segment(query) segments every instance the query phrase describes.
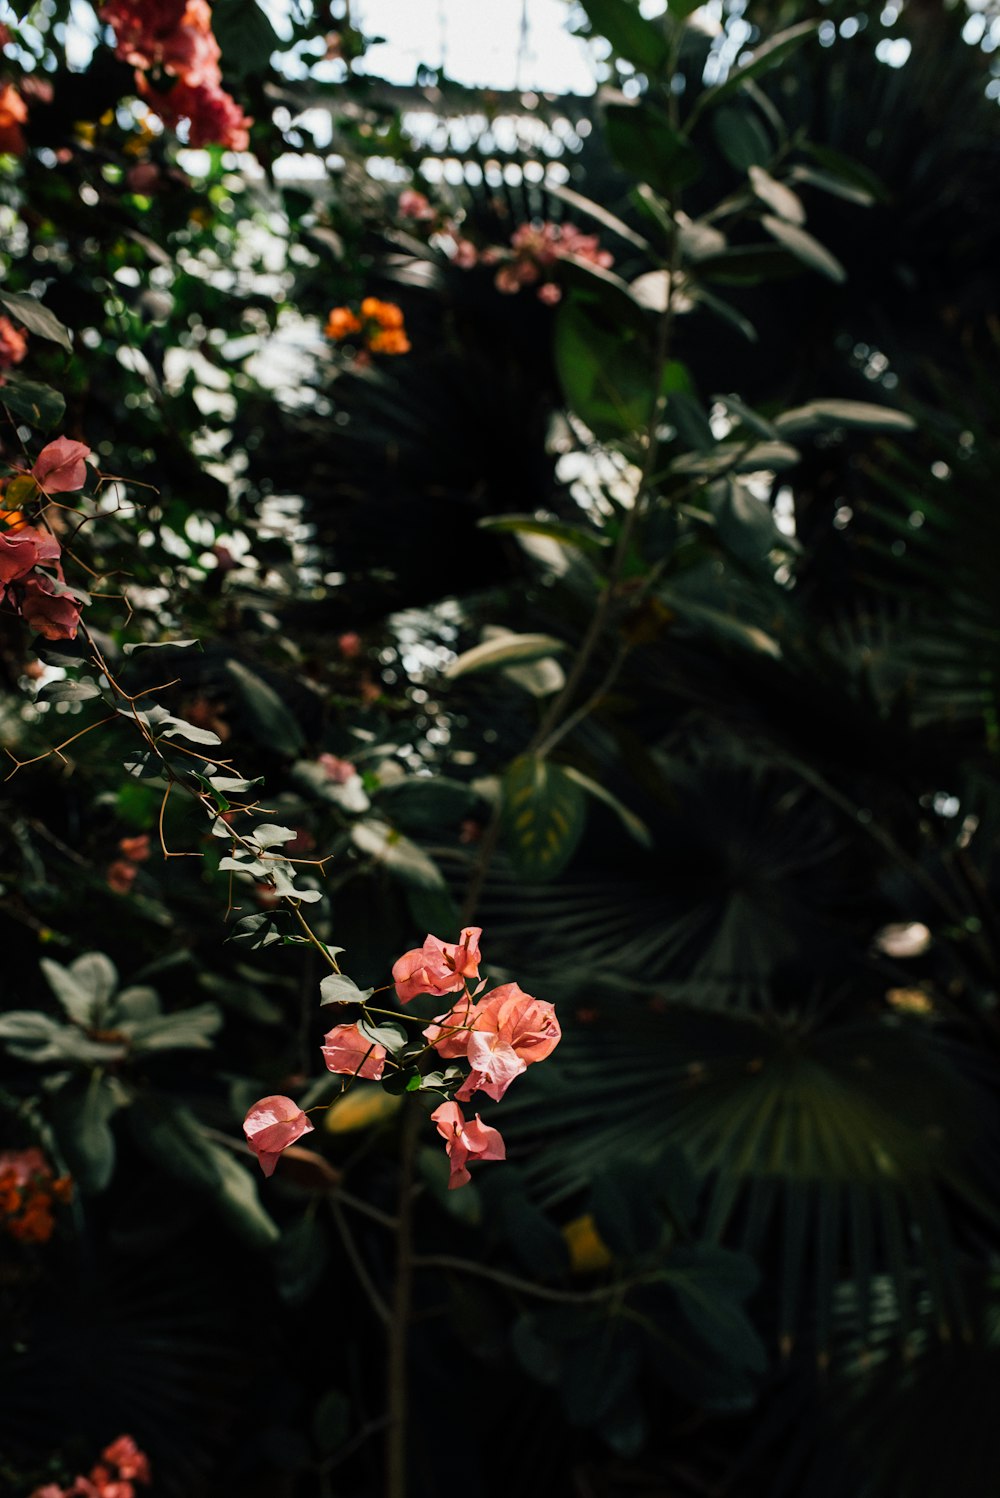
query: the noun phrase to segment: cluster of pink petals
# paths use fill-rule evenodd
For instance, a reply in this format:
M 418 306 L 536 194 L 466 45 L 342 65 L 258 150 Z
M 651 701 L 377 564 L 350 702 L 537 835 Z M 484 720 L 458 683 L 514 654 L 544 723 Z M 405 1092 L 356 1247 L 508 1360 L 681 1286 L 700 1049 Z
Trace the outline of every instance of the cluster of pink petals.
M 8 602 L 22 615 L 30 627 L 48 639 L 74 639 L 79 625 L 80 605 L 73 593 L 65 589 L 58 559 L 61 553 L 59 542 L 49 533 L 24 525 L 13 531 L 0 533 L 0 602 Z M 39 564 L 52 564 L 57 578 L 36 569 Z
M 360 1032 L 356 1024 L 334 1026 L 326 1035 L 321 1049 L 327 1068 L 332 1072 L 356 1076 L 366 1080 L 380 1080 L 383 1074 L 386 1055 L 385 1047 L 366 1039 Z
M 480 958 L 479 941 L 482 928 L 464 928 L 458 943 L 448 944 L 429 934 L 422 947 L 408 951 L 393 965 L 392 974 L 397 994 L 401 1002 L 406 1003 L 421 994 L 440 996 L 465 989 L 465 979 L 478 979 Z
M 273 1095 L 257 1101 L 247 1113 L 243 1127 L 250 1150 L 257 1156 L 265 1177 L 272 1175 L 282 1152 L 314 1127 L 306 1115 L 291 1098 L 281 1095 Z
M 477 1002 L 458 1006 L 426 1029 L 424 1035 L 444 1059 L 466 1058 L 470 1065 L 470 1074 L 455 1096 L 465 1102 L 479 1089 L 499 1102 L 513 1080 L 533 1064 L 549 1056 L 561 1039 L 561 1030 L 552 1004 L 527 994 L 514 982 L 493 989 Z
M 459 1188 L 472 1179 L 466 1163 L 470 1160 L 502 1160 L 506 1158 L 505 1145 L 498 1130 L 482 1123 L 478 1113 L 473 1121 L 466 1121 L 458 1102 L 445 1102 L 434 1111 L 431 1116 L 445 1142 L 450 1165 L 449 1190 Z
M 30 1498 L 135 1498 L 135 1483 L 149 1484 L 151 1480 L 149 1460 L 130 1435 L 122 1435 L 103 1450 L 100 1462 L 93 1467 L 88 1477 L 79 1476 L 65 1489 L 52 1482 L 35 1489 Z
M 413 189 L 405 189 L 400 195 L 398 203 L 398 210 L 400 217 L 409 219 L 419 222 L 426 222 L 433 221 L 436 217 L 436 211 L 425 194 Z
M 27 354 L 28 342 L 26 334 L 12 323 L 8 317 L 0 315 L 0 370 L 8 369 L 24 360 Z
M 217 144 L 244 151 L 248 146 L 251 121 L 221 85 L 220 50 L 212 29 L 211 9 L 206 0 L 107 0 L 100 14 L 115 34 L 116 55 L 136 68 L 139 91 L 170 127 L 187 119 L 191 146 Z M 147 76 L 150 70 L 167 76 L 169 87 L 153 86 Z
M 49 532 L 22 523 L 9 530 L 0 532 L 0 603 L 6 601 L 22 615 L 30 627 L 50 640 L 74 639 L 80 622 L 80 600 L 65 583 L 60 562 L 61 548 L 57 539 Z M 47 495 L 78 490 L 84 484 L 89 447 L 82 443 L 61 436 L 43 449 L 30 473 L 40 490 Z
M 544 222 L 540 224 L 525 223 L 518 226 L 512 234 L 508 251 L 490 247 L 480 254 L 470 241 L 458 238 L 451 259 L 463 269 L 479 263 L 498 266 L 494 280 L 497 290 L 506 294 L 515 294 L 527 285 L 536 286 L 538 298 L 549 304 L 559 302 L 562 292 L 552 275 L 559 261 L 569 256 L 605 269 L 613 265 L 613 256 L 601 247 L 597 235 L 583 233 L 570 223 Z
M 452 1008 L 423 1030 L 424 1037 L 443 1060 L 465 1059 L 471 1070 L 453 1098 L 441 1104 L 431 1115 L 445 1141 L 450 1163 L 449 1190 L 470 1181 L 469 1162 L 505 1159 L 505 1147 L 498 1130 L 482 1123 L 479 1115 L 467 1123 L 460 1106 L 480 1090 L 499 1102 L 512 1082 L 531 1065 L 548 1058 L 562 1037 L 554 1006 L 527 993 L 515 983 L 503 984 L 476 999 L 486 980 L 479 981 L 481 927 L 465 927 L 454 944 L 428 934 L 422 946 L 406 952 L 392 968 L 396 991 L 403 1004 L 420 995 L 457 995 Z M 244 1121 L 244 1132 L 266 1175 L 272 1174 L 281 1152 L 313 1127 L 291 1098 L 268 1097 L 253 1105 Z M 336 1025 L 325 1035 L 321 1053 L 330 1072 L 373 1081 L 381 1081 L 390 1062 L 386 1047 L 369 1039 L 355 1023 Z

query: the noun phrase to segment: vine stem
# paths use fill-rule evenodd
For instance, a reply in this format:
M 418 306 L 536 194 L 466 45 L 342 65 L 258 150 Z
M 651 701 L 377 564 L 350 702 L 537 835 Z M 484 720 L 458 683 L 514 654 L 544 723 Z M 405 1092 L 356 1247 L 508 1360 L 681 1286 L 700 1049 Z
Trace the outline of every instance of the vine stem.
M 385 1498 L 407 1498 L 408 1335 L 411 1312 L 414 1262 L 413 1247 L 413 1213 L 415 1164 L 422 1111 L 413 1099 L 406 1098 L 404 1104 L 400 1146 L 400 1173 L 397 1218 L 396 1253 L 396 1269 L 390 1320 L 388 1324 L 386 1471 Z

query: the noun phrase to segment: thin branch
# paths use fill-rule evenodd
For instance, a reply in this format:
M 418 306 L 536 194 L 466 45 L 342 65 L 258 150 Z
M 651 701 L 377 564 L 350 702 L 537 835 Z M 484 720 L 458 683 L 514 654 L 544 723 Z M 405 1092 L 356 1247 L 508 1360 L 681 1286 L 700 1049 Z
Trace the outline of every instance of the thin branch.
M 390 1313 L 388 1305 L 375 1286 L 351 1233 L 336 1196 L 330 1198 L 330 1207 L 340 1233 L 347 1257 L 379 1320 L 386 1326 L 390 1325 Z

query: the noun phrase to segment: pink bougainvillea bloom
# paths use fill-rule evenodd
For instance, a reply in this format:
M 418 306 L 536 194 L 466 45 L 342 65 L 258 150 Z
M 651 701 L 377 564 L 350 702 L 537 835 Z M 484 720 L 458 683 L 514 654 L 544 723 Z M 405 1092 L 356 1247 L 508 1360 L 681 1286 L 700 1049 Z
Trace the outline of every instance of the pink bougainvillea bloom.
M 64 1490 L 56 1484 L 47 1484 L 37 1488 L 31 1493 L 30 1498 L 65 1498 Z
M 135 862 L 142 862 L 150 857 L 150 838 L 148 834 L 142 834 L 132 837 L 125 837 L 121 838 L 118 845 L 123 858 Z
M 109 865 L 106 875 L 106 882 L 109 889 L 113 892 L 124 895 L 130 893 L 138 872 L 136 864 L 123 859 L 116 860 Z
M 117 1467 L 121 1478 L 147 1483 L 151 1481 L 149 1461 L 132 1437 L 126 1434 L 119 1437 L 102 1451 L 102 1461 L 111 1463 Z
M 337 640 L 337 645 L 341 656 L 345 659 L 355 659 L 362 651 L 362 638 L 356 631 L 349 631 L 340 635 Z
M 497 1102 L 501 1099 L 512 1081 L 526 1070 L 527 1066 L 546 1058 L 560 1041 L 561 1032 L 553 1004 L 535 999 L 513 982 L 492 990 L 478 1002 L 465 1008 L 460 1003 L 448 1016 L 442 1016 L 424 1031 L 425 1036 L 444 1059 L 466 1058 L 470 1062 L 471 1074 L 455 1096 L 462 1101 L 468 1100 L 476 1090 L 483 1090 Z
M 357 774 L 356 767 L 350 762 L 339 758 L 329 753 L 323 753 L 318 758 L 317 762 L 321 767 L 329 780 L 338 785 L 343 785 Z
M 321 1048 L 327 1068 L 332 1072 L 346 1074 L 368 1080 L 378 1080 L 383 1076 L 386 1053 L 385 1048 L 368 1040 L 360 1033 L 357 1024 L 335 1026 L 324 1037 L 325 1043 Z
M 279 1094 L 260 1099 L 249 1110 L 242 1126 L 250 1148 L 257 1156 L 265 1177 L 272 1175 L 282 1151 L 314 1128 L 304 1112 L 289 1098 Z
M 434 1111 L 431 1116 L 445 1142 L 451 1168 L 448 1189 L 455 1189 L 468 1183 L 471 1178 L 466 1162 L 470 1160 L 502 1160 L 506 1158 L 505 1146 L 499 1131 L 482 1123 L 478 1113 L 473 1121 L 467 1122 L 457 1102 L 445 1102 Z
M 198 147 L 215 144 L 242 151 L 249 147 L 249 128 L 253 123 L 232 97 L 219 87 L 209 84 L 191 85 L 182 78 L 166 93 L 144 86 L 139 89 L 150 105 L 172 129 L 182 120 L 188 121 L 188 141 L 191 146 Z
M 0 370 L 9 368 L 23 361 L 27 353 L 28 343 L 26 334 L 12 323 L 8 317 L 0 315 Z
M 393 966 L 392 973 L 397 995 L 404 1004 L 421 994 L 442 995 L 464 989 L 466 979 L 476 979 L 479 975 L 481 928 L 464 928 L 458 944 L 448 944 L 429 934 L 421 948 L 408 951 Z
M 89 456 L 91 450 L 86 444 L 61 436 L 45 446 L 38 457 L 31 471 L 31 475 L 41 489 L 48 493 L 72 492 L 81 489 L 85 481 L 86 469 L 85 459 Z
M 14 86 L 8 83 L 0 86 L 0 154 L 9 153 L 15 155 L 23 155 L 27 147 L 24 135 L 20 127 L 27 121 L 28 111 L 24 100 Z
M 22 586 L 21 611 L 28 625 L 48 640 L 75 639 L 80 620 L 80 604 L 71 593 L 60 591 L 43 573 L 26 578 Z
M 0 1154 L 0 1175 L 13 1177 L 15 1186 L 24 1186 L 37 1176 L 51 1179 L 53 1172 L 42 1151 L 35 1146 L 20 1150 L 6 1151 Z
M 555 282 L 547 282 L 539 287 L 537 293 L 538 299 L 548 305 L 555 305 L 561 300 L 562 294 L 561 288 Z
M 0 587 L 25 578 L 36 564 L 57 561 L 61 552 L 59 542 L 50 533 L 22 524 L 14 531 L 0 533 Z
M 414 189 L 404 189 L 399 198 L 398 209 L 400 216 L 418 221 L 428 221 L 435 218 L 435 210 L 426 195 Z

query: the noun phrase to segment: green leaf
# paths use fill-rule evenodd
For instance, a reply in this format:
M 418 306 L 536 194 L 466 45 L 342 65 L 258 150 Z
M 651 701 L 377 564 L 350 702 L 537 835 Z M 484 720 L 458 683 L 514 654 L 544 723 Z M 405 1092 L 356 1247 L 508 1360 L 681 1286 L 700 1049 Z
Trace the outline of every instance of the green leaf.
M 577 783 L 586 793 L 603 802 L 617 815 L 626 831 L 642 846 L 651 847 L 653 842 L 651 834 L 646 824 L 606 787 L 572 766 L 567 765 L 562 767 L 564 773 Z
M 734 69 L 724 81 L 704 91 L 698 98 L 689 116 L 686 127 L 689 132 L 705 108 L 713 108 L 723 99 L 738 91 L 744 84 L 782 61 L 805 41 L 818 31 L 819 21 L 806 21 L 798 24 L 776 35 L 756 49 L 751 60 L 741 66 Z
M 402 1024 L 391 1022 L 378 1023 L 362 1014 L 357 1023 L 357 1028 L 362 1037 L 370 1042 L 384 1047 L 389 1054 L 396 1054 L 406 1046 L 408 1039 L 406 1031 Z
M 818 189 L 832 195 L 861 206 L 871 206 L 876 200 L 875 194 L 866 188 L 847 181 L 832 174 L 815 168 L 797 165 L 791 169 L 790 174 L 793 180 Z
M 250 839 L 262 850 L 267 850 L 272 847 L 282 845 L 293 840 L 297 835 L 296 830 L 274 824 L 258 824 L 249 835 Z
M 297 720 L 272 687 L 239 661 L 231 659 L 226 662 L 226 672 L 235 688 L 248 722 L 248 727 L 256 740 L 277 753 L 293 757 L 300 752 L 306 740 Z
M 555 637 L 542 634 L 527 634 L 521 635 L 506 630 L 500 635 L 486 640 L 459 656 L 445 668 L 444 674 L 449 680 L 481 670 L 497 668 L 521 662 L 535 661 L 567 648 L 564 642 Z
M 110 1119 L 120 1105 L 120 1098 L 109 1078 L 96 1072 L 85 1079 L 71 1079 L 55 1092 L 51 1105 L 52 1124 L 71 1175 L 85 1194 L 102 1192 L 108 1185 L 113 1175 L 116 1153 Z
M 742 484 L 733 480 L 724 480 L 711 487 L 709 498 L 710 507 L 716 521 L 717 532 L 723 545 L 738 559 L 751 564 L 760 562 L 775 548 L 782 547 L 787 550 L 795 543 L 778 528 L 770 505 L 764 500 L 756 497 Z
M 226 77 L 242 82 L 252 75 L 262 75 L 268 72 L 271 54 L 281 47 L 281 41 L 268 17 L 254 0 L 215 0 L 212 9 L 212 27 L 221 49 Z
M 0 304 L 32 333 L 59 344 L 68 352 L 73 353 L 72 339 L 68 329 L 39 299 L 27 293 L 19 293 L 0 290 Z
M 361 1003 L 368 999 L 375 990 L 370 987 L 362 990 L 348 975 L 331 973 L 320 982 L 321 1006 Z
M 642 17 L 635 0 L 580 0 L 595 31 L 608 40 L 617 55 L 632 63 L 641 71 L 654 77 L 663 72 L 669 60 L 670 44 L 662 23 Z
M 654 401 L 651 345 L 644 329 L 622 321 L 615 306 L 601 304 L 596 298 L 574 291 L 561 303 L 557 311 L 554 348 L 556 364 L 566 403 L 598 437 L 631 436 L 648 425 Z M 633 316 L 644 317 L 642 310 L 632 302 Z
M 37 692 L 37 700 L 53 703 L 76 702 L 88 700 L 100 695 L 100 690 L 96 682 L 88 678 L 80 681 L 66 680 L 47 683 Z
M 248 1170 L 236 1161 L 230 1151 L 207 1138 L 194 1114 L 182 1105 L 147 1094 L 137 1098 L 128 1114 L 139 1148 L 169 1175 L 201 1192 L 249 1245 L 263 1249 L 278 1241 L 279 1230 L 260 1202 L 255 1181 Z
M 95 952 L 82 955 L 67 968 L 48 958 L 40 958 L 40 965 L 49 985 L 69 1017 L 76 1023 L 85 1027 L 99 1024 L 104 1016 L 108 1003 L 118 984 L 118 974 L 113 964 L 105 954 Z
M 154 649 L 158 650 L 181 649 L 201 646 L 201 641 L 197 639 L 178 639 L 180 640 L 146 641 L 135 642 L 123 645 L 123 655 L 130 656 L 140 651 Z
M 775 425 L 783 435 L 797 436 L 806 432 L 840 426 L 863 429 L 893 431 L 912 431 L 917 423 L 908 413 L 893 408 L 872 403 L 837 399 L 819 399 L 775 417 Z
M 671 472 L 709 477 L 729 472 L 738 473 L 750 473 L 760 470 L 780 471 L 796 465 L 801 459 L 801 453 L 786 442 L 763 441 L 752 444 L 730 440 L 719 443 L 710 453 L 687 453 L 676 459 L 670 465 Z
M 701 157 L 685 135 L 674 129 L 664 112 L 652 104 L 640 102 L 632 104 L 609 104 L 605 112 L 607 141 L 612 154 L 621 166 L 640 181 L 649 184 L 670 199 L 682 188 L 695 181 L 702 171 Z
M 846 272 L 840 262 L 815 238 L 797 225 L 766 214 L 761 221 L 763 227 L 801 262 L 838 283 L 846 281 Z
M 806 215 L 801 201 L 795 193 L 783 183 L 776 180 L 759 165 L 751 165 L 748 170 L 748 175 L 754 194 L 771 209 L 781 219 L 791 224 L 800 225 L 805 223 Z
M 231 928 L 226 940 L 231 941 L 247 941 L 252 951 L 282 941 L 282 934 L 276 927 L 274 916 L 269 913 L 261 913 L 241 918 Z
M 0 404 L 15 416 L 44 431 L 49 430 L 62 420 L 65 413 L 65 399 L 61 394 L 48 386 L 8 371 L 0 388 Z
M 501 827 L 505 845 L 516 871 L 526 879 L 545 880 L 553 877 L 567 865 L 582 835 L 586 813 L 585 795 L 577 781 L 562 767 L 533 755 L 526 755 L 514 760 L 502 780 Z
M 602 532 L 591 529 L 581 524 L 555 519 L 545 519 L 529 515 L 512 515 L 485 516 L 477 522 L 478 528 L 491 531 L 545 536 L 561 544 L 599 553 L 612 545 L 611 538 Z
M 421 848 L 383 822 L 365 821 L 355 824 L 350 833 L 352 843 L 376 862 L 385 866 L 388 872 L 404 883 L 427 889 L 444 890 L 446 886 L 444 878 L 438 867 Z
M 773 142 L 754 108 L 738 105 L 725 105 L 714 112 L 712 119 L 712 131 L 723 157 L 736 170 L 744 172 L 753 166 L 762 166 L 771 160 L 774 154 Z
M 152 1015 L 142 1018 L 129 1019 L 118 1023 L 116 1028 L 130 1038 L 133 1051 L 138 1054 L 184 1049 L 210 1049 L 213 1037 L 222 1025 L 222 1015 L 214 1004 L 207 1003 L 188 1008 L 169 1015 Z

